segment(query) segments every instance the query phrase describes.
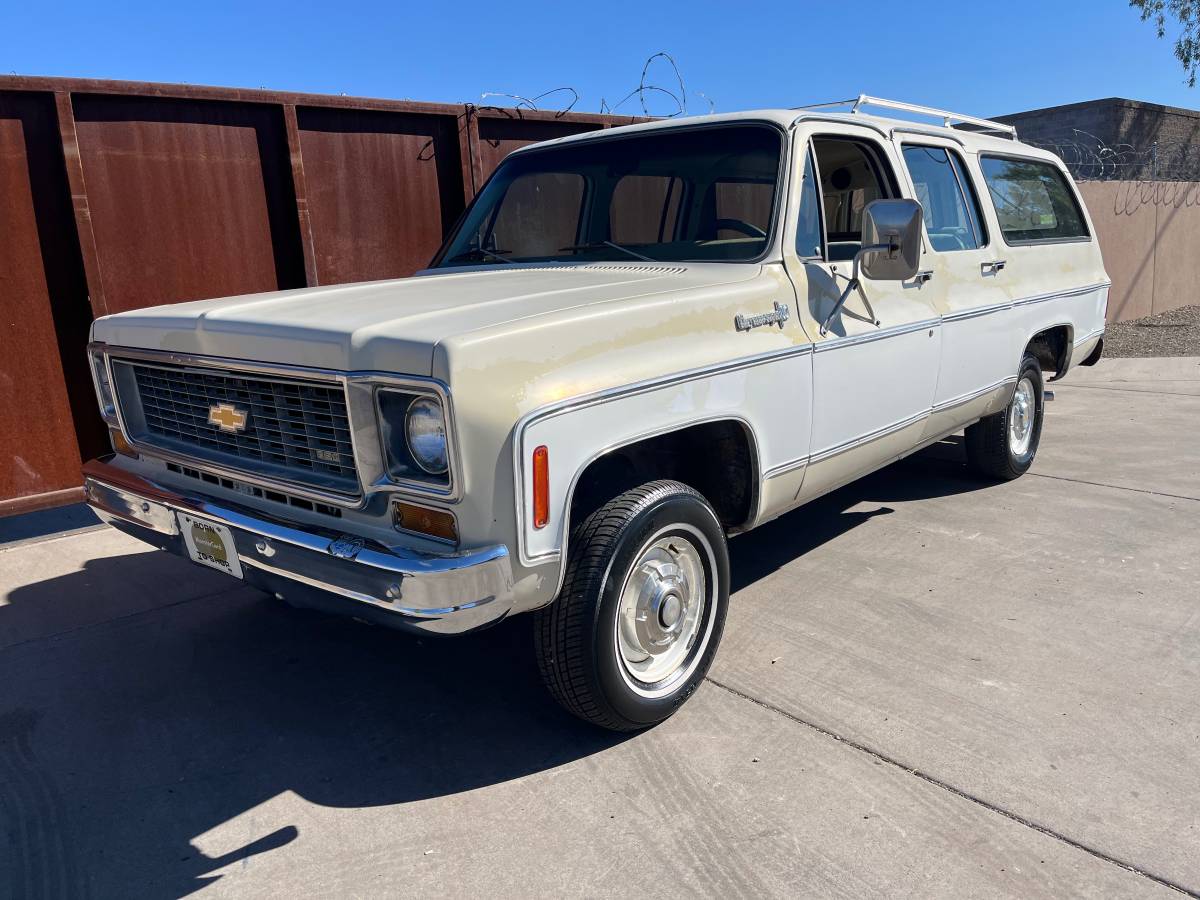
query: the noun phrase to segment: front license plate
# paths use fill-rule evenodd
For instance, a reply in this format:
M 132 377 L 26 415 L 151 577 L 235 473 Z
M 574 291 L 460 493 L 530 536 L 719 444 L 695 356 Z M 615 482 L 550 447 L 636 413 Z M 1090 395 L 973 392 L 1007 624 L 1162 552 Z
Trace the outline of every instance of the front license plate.
M 223 525 L 196 518 L 188 514 L 181 512 L 177 514 L 180 530 L 190 557 L 194 561 L 240 579 L 243 575 L 231 530 Z

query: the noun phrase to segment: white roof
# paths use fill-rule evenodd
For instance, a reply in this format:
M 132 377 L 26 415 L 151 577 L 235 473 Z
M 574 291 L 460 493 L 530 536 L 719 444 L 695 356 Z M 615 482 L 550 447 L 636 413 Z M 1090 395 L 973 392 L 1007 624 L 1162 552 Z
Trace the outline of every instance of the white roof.
M 903 133 L 920 133 L 941 136 L 954 140 L 975 151 L 1006 153 L 1018 152 L 1022 155 L 1058 159 L 1052 153 L 1012 138 L 985 132 L 949 127 L 943 125 L 855 112 L 835 112 L 819 109 L 803 109 L 770 108 L 764 109 L 661 119 L 637 124 L 581 133 L 530 145 L 540 147 L 585 141 L 603 140 L 628 135 L 712 123 L 769 122 L 786 129 L 806 121 L 831 124 L 841 123 L 868 127 L 890 139 L 897 130 Z

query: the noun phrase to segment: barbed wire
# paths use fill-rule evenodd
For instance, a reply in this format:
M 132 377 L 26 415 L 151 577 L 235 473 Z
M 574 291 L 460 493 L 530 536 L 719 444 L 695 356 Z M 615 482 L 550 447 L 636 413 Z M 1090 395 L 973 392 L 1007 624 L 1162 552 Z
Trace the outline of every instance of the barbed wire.
M 602 114 L 613 114 L 632 99 L 637 98 L 643 115 L 665 118 L 680 117 L 688 112 L 688 91 L 679 67 L 674 57 L 665 51 L 657 51 L 645 60 L 637 85 L 614 104 L 609 104 L 605 98 L 601 98 L 598 112 Z M 483 93 L 480 99 L 503 98 L 515 101 L 515 109 L 526 108 L 532 111 L 541 111 L 538 102 L 553 95 L 567 92 L 571 93 L 571 101 L 565 108 L 554 110 L 561 115 L 572 110 L 581 98 L 579 93 L 574 87 L 558 87 L 532 97 L 507 92 L 489 91 Z M 656 60 L 663 60 L 670 68 L 668 76 L 670 87 L 654 83 L 649 79 Z M 671 104 L 668 112 L 651 112 L 650 97 L 667 98 Z M 708 106 L 708 114 L 716 111 L 716 103 L 703 93 L 695 92 Z
M 579 93 L 572 87 L 564 86 L 548 90 L 531 98 L 526 98 L 520 95 L 502 92 L 484 92 L 481 96 L 481 100 L 490 97 L 502 97 L 512 99 L 517 101 L 516 107 L 525 106 L 533 111 L 538 111 L 537 101 L 549 96 L 559 93 L 570 92 L 572 99 L 568 105 L 555 111 L 561 115 L 571 111 L 580 98 Z
M 1153 142 L 1148 146 L 1138 146 L 1128 143 L 1111 144 L 1094 135 L 1079 129 L 1071 129 L 1060 134 L 1033 138 L 1022 136 L 1024 142 L 1049 150 L 1062 158 L 1076 181 L 1166 181 L 1189 182 L 1200 181 L 1200 144 L 1193 142 Z
M 665 51 L 660 51 L 646 58 L 638 85 L 614 105 L 608 106 L 604 98 L 601 99 L 600 113 L 613 113 L 634 96 L 638 97 L 645 116 L 651 116 L 646 100 L 647 93 L 659 93 L 671 98 L 676 103 L 676 110 L 661 117 L 668 118 L 684 115 L 687 109 L 687 93 L 683 78 L 675 59 Z M 670 65 L 679 89 L 678 95 L 672 91 L 647 82 L 649 70 L 656 59 L 664 59 Z

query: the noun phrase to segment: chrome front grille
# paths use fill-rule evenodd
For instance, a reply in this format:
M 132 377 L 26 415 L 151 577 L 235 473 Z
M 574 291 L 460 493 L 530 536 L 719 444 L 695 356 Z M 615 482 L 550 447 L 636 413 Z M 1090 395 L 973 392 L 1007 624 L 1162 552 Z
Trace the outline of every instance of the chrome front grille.
M 134 441 L 242 471 L 340 493 L 357 493 L 359 486 L 354 459 L 344 386 L 336 383 L 260 375 L 254 373 L 114 359 L 112 365 L 123 414 Z M 229 406 L 235 422 L 244 425 L 238 430 L 223 429 L 210 418 Z

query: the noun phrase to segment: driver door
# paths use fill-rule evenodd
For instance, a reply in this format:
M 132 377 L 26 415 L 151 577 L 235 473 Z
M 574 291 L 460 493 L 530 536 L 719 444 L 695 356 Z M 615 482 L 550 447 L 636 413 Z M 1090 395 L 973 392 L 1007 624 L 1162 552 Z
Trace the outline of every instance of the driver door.
M 835 134 L 815 133 L 799 148 L 808 157 L 800 197 L 815 197 L 821 233 L 814 238 L 811 228 L 798 228 L 794 255 L 785 256 L 794 273 L 803 325 L 813 341 L 813 424 L 809 463 L 799 499 L 812 499 L 890 461 L 920 443 L 934 398 L 940 359 L 940 321 L 922 275 L 904 282 L 873 281 L 865 278 L 838 313 L 828 318 L 852 273 L 854 255 L 862 245 L 862 211 L 872 200 L 901 196 L 892 150 L 872 130 L 854 127 Z

